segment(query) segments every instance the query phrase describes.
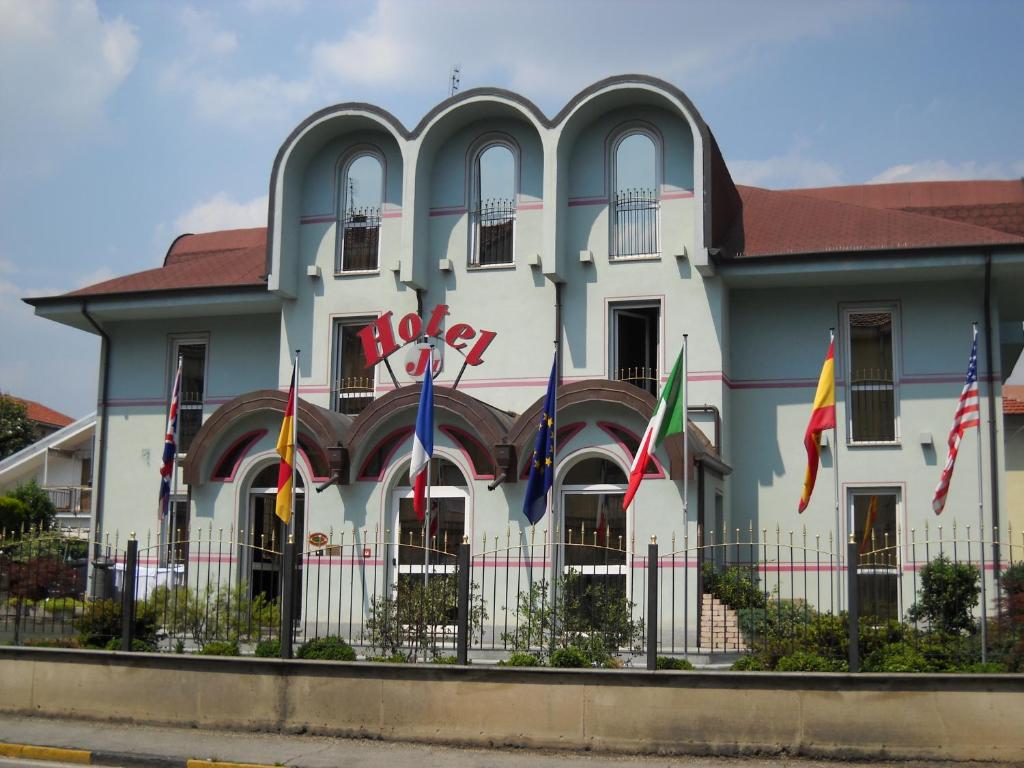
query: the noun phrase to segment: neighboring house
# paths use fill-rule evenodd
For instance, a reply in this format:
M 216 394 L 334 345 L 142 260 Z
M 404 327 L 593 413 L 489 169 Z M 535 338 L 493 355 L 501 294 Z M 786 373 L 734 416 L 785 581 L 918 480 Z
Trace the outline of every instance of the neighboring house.
M 92 462 L 96 415 L 93 413 L 66 425 L 0 462 L 0 496 L 33 479 L 47 491 L 57 510 L 57 523 L 63 528 L 86 528 L 90 526 L 91 514 Z
M 39 315 L 103 337 L 97 471 L 96 526 L 123 541 L 131 530 L 146 540 L 211 537 L 224 573 L 276 596 L 280 566 L 233 543 L 233 536 L 278 547 L 286 533 L 273 515 L 278 459 L 275 449 L 295 350 L 301 348 L 296 541 L 318 533 L 366 543 L 353 556 L 362 564 L 388 561 L 378 553 L 413 540 L 422 529 L 411 508 L 408 469 L 419 389 L 417 340 L 427 335 L 444 356 L 436 382 L 436 430 L 432 493 L 440 508 L 439 545 L 452 552 L 465 535 L 479 558 L 503 540 L 545 545 L 543 568 L 586 568 L 588 578 L 635 586 L 634 565 L 656 535 L 664 552 L 737 531 L 821 535 L 819 561 L 834 571 L 850 535 L 861 535 L 870 513 L 879 538 L 909 553 L 908 533 L 937 523 L 931 506 L 977 320 L 981 409 L 999 408 L 1000 324 L 1024 320 L 1024 183 L 1017 181 L 932 182 L 778 191 L 736 185 L 707 123 L 682 91 L 654 78 L 627 75 L 594 83 L 550 119 L 523 96 L 499 89 L 466 90 L 434 107 L 413 130 L 379 107 L 356 102 L 325 108 L 298 125 L 268 164 L 271 194 L 267 227 L 181 236 L 172 243 L 162 266 L 51 297 L 27 299 Z M 658 450 L 633 505 L 624 513 L 621 502 L 632 457 L 685 335 L 689 340 L 689 453 L 675 437 Z M 942 523 L 978 521 L 976 445 L 981 440 L 985 527 L 1007 520 L 1004 445 L 985 420 L 966 437 Z M 561 345 L 555 516 L 530 530 L 520 509 L 555 338 Z M 830 433 L 810 507 L 796 514 L 807 462 L 803 439 L 831 328 L 835 330 L 838 445 Z M 177 359 L 183 362 L 178 473 L 171 516 L 157 529 L 157 490 L 169 395 Z M 598 536 L 626 552 L 596 562 L 548 560 L 546 545 Z M 893 612 L 910 606 L 913 579 L 899 579 L 902 557 L 884 573 L 865 573 Z M 401 549 L 396 567 L 403 575 L 447 567 L 408 560 Z M 354 578 L 351 559 L 342 558 L 328 579 Z M 698 562 L 683 554 L 678 562 L 685 573 Z
M 1004 386 L 1003 393 L 1003 423 L 1006 458 L 1006 476 L 1007 517 L 1014 546 L 1020 546 L 1020 552 L 1024 553 L 1024 385 Z
M 39 439 L 43 438 L 71 424 L 74 419 L 35 401 L 25 399 L 8 394 L 4 396 L 25 406 L 27 419 L 35 425 Z

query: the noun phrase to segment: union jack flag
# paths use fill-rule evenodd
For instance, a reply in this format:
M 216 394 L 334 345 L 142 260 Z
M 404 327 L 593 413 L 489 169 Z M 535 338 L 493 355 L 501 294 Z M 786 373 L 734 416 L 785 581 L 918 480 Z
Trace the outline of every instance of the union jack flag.
M 971 428 L 980 428 L 980 411 L 977 366 L 977 329 L 975 326 L 966 380 L 959 400 L 952 427 L 948 437 L 948 455 L 933 500 L 933 511 L 940 515 L 944 508 L 951 479 L 960 444 L 965 431 Z
M 158 518 L 162 522 L 166 519 L 171 493 L 171 480 L 175 468 L 177 452 L 178 424 L 178 412 L 182 367 L 182 361 L 179 357 L 178 364 L 171 395 L 160 474 L 161 478 L 160 483 Z

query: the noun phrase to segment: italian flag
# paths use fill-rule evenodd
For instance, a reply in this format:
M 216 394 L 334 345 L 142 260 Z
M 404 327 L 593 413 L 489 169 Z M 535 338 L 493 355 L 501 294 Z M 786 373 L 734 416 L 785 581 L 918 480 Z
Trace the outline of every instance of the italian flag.
M 652 417 L 645 431 L 631 467 L 628 488 L 623 500 L 623 510 L 628 509 L 639 486 L 651 456 L 667 436 L 684 433 L 685 425 L 686 383 L 683 371 L 683 352 L 681 352 L 674 365 L 657 403 Z

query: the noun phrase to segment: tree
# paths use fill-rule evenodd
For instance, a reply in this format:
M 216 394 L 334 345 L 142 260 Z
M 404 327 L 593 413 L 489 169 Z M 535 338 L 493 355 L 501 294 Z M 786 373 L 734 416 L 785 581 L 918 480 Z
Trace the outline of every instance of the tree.
M 43 488 L 39 486 L 35 479 L 30 480 L 18 486 L 6 495 L 25 505 L 27 512 L 26 525 L 41 529 L 51 528 L 56 509 L 49 495 Z
M 980 591 L 980 573 L 978 567 L 968 563 L 955 563 L 941 555 L 921 568 L 918 600 L 909 611 L 910 620 L 926 620 L 931 628 L 951 635 L 974 631 L 973 608 L 977 602 Z
M 0 392 L 0 461 L 38 440 L 38 435 L 35 425 L 27 418 L 27 408 L 24 403 L 4 395 Z

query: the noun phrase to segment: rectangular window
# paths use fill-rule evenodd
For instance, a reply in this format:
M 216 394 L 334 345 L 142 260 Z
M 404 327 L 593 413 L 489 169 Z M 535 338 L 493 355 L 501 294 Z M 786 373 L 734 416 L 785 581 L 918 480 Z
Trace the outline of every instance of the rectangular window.
M 627 381 L 657 396 L 659 384 L 658 356 L 660 336 L 660 303 L 630 303 L 610 304 L 610 324 L 611 332 L 609 362 L 610 378 L 614 380 Z
M 374 319 L 372 318 L 344 318 L 334 320 L 333 338 L 331 394 L 332 409 L 340 413 L 352 415 L 360 413 L 373 401 L 374 389 L 374 376 L 373 369 L 366 369 L 362 343 L 357 333 Z
M 344 211 L 342 222 L 343 236 L 336 272 L 360 271 L 372 271 L 378 269 L 380 222 L 380 209 L 375 207 L 358 208 Z
M 514 200 L 495 199 L 482 201 L 479 208 L 473 212 L 476 246 L 473 250 L 473 266 L 505 265 L 513 263 L 513 240 L 516 209 Z
M 182 361 L 182 375 L 179 402 L 178 435 L 178 454 L 187 454 L 192 441 L 202 425 L 205 384 L 207 341 L 197 339 L 176 339 L 173 344 L 171 369 L 172 383 L 179 355 Z
M 896 313 L 894 308 L 849 309 L 846 314 L 846 325 L 848 332 L 849 366 L 848 389 L 848 441 L 852 443 L 871 442 L 893 442 L 898 440 L 897 417 L 897 399 L 895 370 L 894 331 Z
M 184 497 L 172 498 L 169 504 L 167 517 L 161 525 L 160 537 L 161 549 L 160 560 L 162 566 L 187 564 L 188 556 L 189 528 L 189 501 Z
M 617 193 L 613 202 L 613 231 L 612 258 L 624 258 L 659 255 L 658 234 L 658 218 L 660 203 L 655 190 L 631 189 Z
M 857 490 L 852 492 L 850 502 L 854 536 L 858 543 L 857 588 L 861 616 L 870 617 L 877 621 L 898 620 L 899 549 L 897 539 L 897 524 L 899 497 L 897 489 L 881 488 L 868 490 Z

